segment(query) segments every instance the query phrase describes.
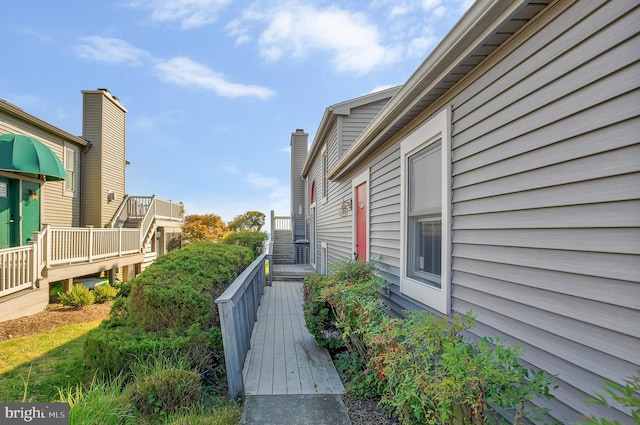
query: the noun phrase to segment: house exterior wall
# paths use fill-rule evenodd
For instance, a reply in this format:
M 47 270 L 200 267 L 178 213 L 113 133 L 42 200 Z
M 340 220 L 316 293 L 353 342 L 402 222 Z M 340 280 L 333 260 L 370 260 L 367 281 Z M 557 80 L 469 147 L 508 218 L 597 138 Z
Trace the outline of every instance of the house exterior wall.
M 341 142 L 339 147 L 338 156 L 340 157 L 346 152 L 363 130 L 388 102 L 388 97 L 362 106 L 351 108 L 350 112 L 348 115 L 340 117 L 341 121 Z
M 521 344 L 523 362 L 558 375 L 555 401 L 539 401 L 540 406 L 551 408 L 553 417 L 567 423 L 579 421 L 585 415 L 604 416 L 626 422 L 629 418 L 619 410 L 607 411 L 583 401 L 601 388 L 604 379 L 620 382 L 640 369 L 640 212 L 640 78 L 638 26 L 640 11 L 634 2 L 583 2 L 559 1 L 550 7 L 409 124 L 414 130 L 445 108 L 451 108 L 451 313 L 473 311 L 478 317 L 477 335 L 503 336 L 509 344 Z M 385 298 L 394 314 L 427 307 L 400 292 L 401 215 L 401 144 L 412 130 L 405 128 L 364 162 L 359 171 L 369 169 L 371 181 L 370 198 L 370 257 L 378 260 L 389 284 Z
M 293 241 L 306 239 L 305 199 L 305 183 L 301 176 L 302 166 L 306 157 L 307 153 L 308 134 L 300 129 L 291 134 L 291 162 L 292 166 L 291 171 L 291 213 L 293 230 Z
M 125 193 L 125 119 L 126 111 L 112 95 L 106 90 L 84 90 L 83 95 L 83 137 L 91 142 L 92 146 L 86 155 L 84 188 L 85 198 L 84 224 L 99 227 L 103 227 L 108 224 L 121 202 Z M 115 193 L 115 199 L 110 201 L 108 197 L 109 192 Z
M 41 185 L 41 223 L 51 225 L 68 227 L 80 225 L 80 200 L 79 191 L 76 191 L 75 196 L 66 196 L 64 192 L 64 181 L 47 181 Z M 39 125 L 37 120 L 28 120 L 15 115 L 9 111 L 14 108 L 7 104 L 7 109 L 0 108 L 0 134 L 11 133 L 22 134 L 36 139 L 51 149 L 64 164 L 64 150 L 65 146 L 71 147 L 78 152 L 77 158 L 79 162 L 82 147 L 78 145 L 73 136 L 65 137 Z

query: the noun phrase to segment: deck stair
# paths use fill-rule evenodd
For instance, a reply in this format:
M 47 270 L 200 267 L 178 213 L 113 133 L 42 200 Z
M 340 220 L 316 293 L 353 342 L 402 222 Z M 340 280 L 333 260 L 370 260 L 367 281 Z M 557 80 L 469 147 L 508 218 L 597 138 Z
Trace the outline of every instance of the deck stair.
M 286 230 L 275 230 L 274 233 L 273 258 L 274 264 L 294 264 L 294 260 L 293 239 L 292 230 L 288 229 Z
M 303 280 L 307 276 L 316 272 L 309 264 L 281 264 L 275 263 L 273 267 L 273 281 L 288 281 L 292 282 L 295 281 L 299 282 Z

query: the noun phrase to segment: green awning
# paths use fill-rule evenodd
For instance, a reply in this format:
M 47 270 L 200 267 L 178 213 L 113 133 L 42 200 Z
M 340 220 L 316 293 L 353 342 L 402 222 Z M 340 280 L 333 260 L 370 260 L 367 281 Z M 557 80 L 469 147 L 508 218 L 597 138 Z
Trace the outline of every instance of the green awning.
M 48 147 L 36 139 L 27 136 L 16 134 L 4 134 L 0 136 L 0 170 L 21 173 L 36 175 L 37 177 L 44 176 L 51 181 L 64 180 L 66 177 L 64 166 L 56 154 Z

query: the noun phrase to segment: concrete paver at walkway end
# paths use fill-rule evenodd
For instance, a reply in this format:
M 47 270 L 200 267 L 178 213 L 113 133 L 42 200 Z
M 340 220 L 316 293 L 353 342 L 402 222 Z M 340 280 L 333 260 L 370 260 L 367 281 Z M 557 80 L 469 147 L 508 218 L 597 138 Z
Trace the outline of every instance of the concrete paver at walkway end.
M 241 425 L 351 425 L 345 407 L 339 394 L 307 394 L 303 395 L 260 395 L 246 396 L 242 418 Z

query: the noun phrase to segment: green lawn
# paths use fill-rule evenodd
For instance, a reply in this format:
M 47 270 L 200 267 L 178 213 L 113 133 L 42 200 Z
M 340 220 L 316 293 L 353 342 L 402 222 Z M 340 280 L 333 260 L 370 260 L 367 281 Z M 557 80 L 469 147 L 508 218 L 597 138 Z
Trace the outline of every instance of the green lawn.
M 86 323 L 68 325 L 43 333 L 0 342 L 0 400 L 4 402 L 17 402 L 21 401 L 42 402 L 47 402 L 59 399 L 58 388 L 64 389 L 86 381 L 87 371 L 82 362 L 84 340 L 88 331 L 98 326 L 101 320 Z

